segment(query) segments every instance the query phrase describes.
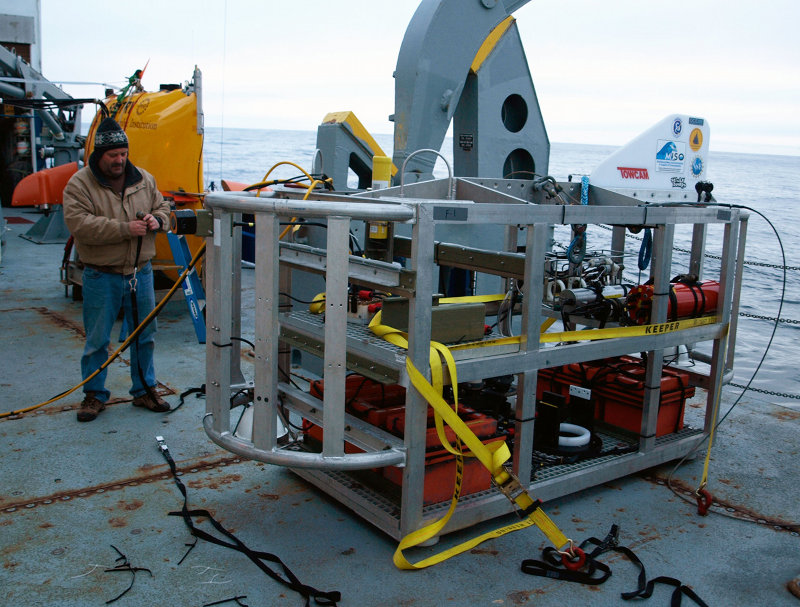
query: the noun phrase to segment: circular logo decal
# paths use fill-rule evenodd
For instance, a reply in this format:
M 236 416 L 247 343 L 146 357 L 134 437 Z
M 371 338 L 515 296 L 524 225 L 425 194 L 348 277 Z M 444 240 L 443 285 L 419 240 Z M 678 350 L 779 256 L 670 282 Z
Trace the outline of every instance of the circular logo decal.
M 699 177 L 703 171 L 704 165 L 703 161 L 701 157 L 697 156 L 694 160 L 691 166 L 691 172 L 694 177 Z
M 691 133 L 689 139 L 689 144 L 691 149 L 696 152 L 699 151 L 703 144 L 703 135 L 701 129 L 697 128 L 694 128 Z
M 145 98 L 142 102 L 137 105 L 136 110 L 137 115 L 141 115 L 146 112 L 149 106 L 150 100 Z
M 682 130 L 682 122 L 680 118 L 676 118 L 673 123 L 673 132 L 675 136 L 679 136 L 681 134 Z

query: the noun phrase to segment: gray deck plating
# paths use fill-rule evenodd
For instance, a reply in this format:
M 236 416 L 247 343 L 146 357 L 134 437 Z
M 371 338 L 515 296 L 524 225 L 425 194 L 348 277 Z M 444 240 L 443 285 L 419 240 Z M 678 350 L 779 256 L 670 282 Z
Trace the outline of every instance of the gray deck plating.
M 305 584 L 342 592 L 342 605 L 376 606 L 505 605 L 621 605 L 620 592 L 634 589 L 637 570 L 620 556 L 607 557 L 615 575 L 603 586 L 593 588 L 527 576 L 518 571 L 521 559 L 537 557 L 546 540 L 533 528 L 481 544 L 470 552 L 421 572 L 401 572 L 391 564 L 395 542 L 287 470 L 238 459 L 209 441 L 202 429 L 203 402 L 191 395 L 175 414 L 162 415 L 132 408 L 128 401 L 128 365 L 123 361 L 112 364 L 108 382 L 117 401 L 90 424 L 77 424 L 74 411 L 83 396 L 77 392 L 47 407 L 15 419 L 0 419 L 2 482 L 0 486 L 0 561 L 4 570 L 0 602 L 9 605 L 87 605 L 104 603 L 127 588 L 130 574 L 104 573 L 118 555 L 112 545 L 127 555 L 132 566 L 151 568 L 154 577 L 139 571 L 131 591 L 115 604 L 198 606 L 244 594 L 248 605 L 303 605 L 301 597 L 270 580 L 242 555 L 201 541 L 179 566 L 191 537 L 180 518 L 167 515 L 181 506 L 181 497 L 156 446 L 154 435 L 163 435 L 188 487 L 190 507 L 207 508 L 250 547 L 279 554 Z M 800 571 L 799 534 L 774 527 L 781 522 L 800 522 L 797 464 L 800 409 L 747 395 L 720 429 L 714 445 L 709 488 L 720 502 L 705 519 L 664 485 L 674 463 L 545 503 L 545 509 L 570 538 L 602 537 L 613 522 L 620 525 L 622 542 L 636 551 L 650 574 L 681 578 L 711 605 L 798 605 L 783 585 Z M 29 226 L 10 224 L 0 266 L 0 325 L 3 337 L 0 407 L 4 412 L 40 402 L 78 383 L 82 337 L 80 305 L 65 297 L 57 278 L 62 246 L 33 244 L 18 237 Z M 197 343 L 184 303 L 176 299 L 160 316 L 156 365 L 172 406 L 180 392 L 204 382 L 204 349 Z M 674 485 L 694 488 L 702 471 L 702 456 L 679 468 Z M 501 519 L 443 537 L 438 550 L 502 523 Z M 671 588 L 659 587 L 647 605 L 668 605 Z M 737 398 L 739 390 L 724 389 L 723 412 Z M 687 421 L 699 425 L 699 409 L 688 406 Z M 750 517 L 750 523 L 718 514 Z M 429 552 L 417 551 L 410 556 L 420 558 Z M 253 291 L 246 284 L 244 301 Z M 5 214 L 28 217 L 25 211 Z

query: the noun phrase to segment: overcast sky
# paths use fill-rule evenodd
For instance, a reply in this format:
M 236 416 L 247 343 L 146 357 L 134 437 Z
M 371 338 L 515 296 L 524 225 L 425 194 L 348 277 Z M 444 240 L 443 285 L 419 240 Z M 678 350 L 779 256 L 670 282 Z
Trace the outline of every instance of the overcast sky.
M 532 0 L 515 13 L 550 141 L 622 145 L 669 113 L 685 113 L 703 117 L 711 124 L 711 150 L 800 155 L 800 3 L 796 0 L 604 0 Z M 395 109 L 393 72 L 405 29 L 419 2 L 412 0 L 138 0 L 130 2 L 42 0 L 42 69 L 48 80 L 101 82 L 121 86 L 132 72 L 149 62 L 143 84 L 151 91 L 161 83 L 189 80 L 195 64 L 203 71 L 206 126 L 313 130 L 329 111 L 352 110 L 373 134 L 393 132 L 388 116 Z M 101 96 L 103 88 L 63 85 L 74 96 Z

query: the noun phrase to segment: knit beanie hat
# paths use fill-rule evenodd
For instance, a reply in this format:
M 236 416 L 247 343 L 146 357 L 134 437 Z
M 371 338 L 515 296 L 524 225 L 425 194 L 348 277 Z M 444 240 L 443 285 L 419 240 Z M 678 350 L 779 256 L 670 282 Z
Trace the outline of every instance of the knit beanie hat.
M 101 153 L 111 149 L 128 147 L 128 139 L 124 131 L 120 126 L 113 118 L 107 117 L 101 122 L 96 131 L 94 142 L 94 150 Z

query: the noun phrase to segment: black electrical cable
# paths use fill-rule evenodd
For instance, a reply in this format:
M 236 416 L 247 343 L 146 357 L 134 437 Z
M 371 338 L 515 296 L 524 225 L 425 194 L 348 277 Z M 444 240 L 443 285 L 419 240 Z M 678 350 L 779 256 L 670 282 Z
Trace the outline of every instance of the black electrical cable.
M 764 352 L 749 381 L 736 400 L 722 418 L 717 422 L 717 427 L 725 420 L 744 395 L 751 385 L 762 366 L 772 345 L 780 320 L 780 318 L 785 299 L 787 277 L 785 249 L 779 234 L 777 230 L 770 220 L 762 213 L 752 208 L 741 205 L 712 205 L 715 206 L 732 206 L 736 208 L 742 208 L 754 212 L 765 220 L 773 231 L 779 244 L 782 260 L 782 282 L 780 300 L 775 322 L 766 347 Z
M 255 190 L 263 189 L 272 185 L 277 185 L 297 183 L 301 183 L 308 180 L 310 176 L 303 174 L 293 177 L 281 179 L 276 179 L 255 183 L 244 188 L 243 191 L 247 192 Z M 325 183 L 327 176 L 323 173 L 318 174 L 311 174 L 310 179 L 321 181 L 327 187 Z
M 231 337 L 229 338 L 233 341 L 239 341 L 244 343 L 248 345 L 253 349 L 255 349 L 255 347 L 254 343 L 246 339 L 239 337 Z
M 194 393 L 196 398 L 201 398 L 205 397 L 206 391 L 206 387 L 204 383 L 199 387 L 193 387 L 186 390 L 179 395 L 179 403 L 174 407 L 167 412 L 168 414 L 172 414 L 180 408 L 184 403 L 187 396 Z
M 317 303 L 320 301 L 310 301 L 302 300 L 284 292 L 280 292 L 279 294 L 288 298 L 298 303 L 305 304 L 309 305 L 313 303 Z
M 785 300 L 787 277 L 785 249 L 779 233 L 773 223 L 762 213 L 754 208 L 743 205 L 703 202 L 700 206 L 715 206 L 727 208 L 731 208 L 744 209 L 755 213 L 765 220 L 774 233 L 780 249 L 783 269 L 782 283 L 778 309 L 772 331 L 763 354 L 745 387 L 726 413 L 716 424 L 715 429 L 721 424 L 738 404 L 755 379 L 763 364 L 772 345 L 773 340 L 779 324 L 779 320 Z M 660 205 L 661 206 L 680 206 L 675 203 Z
M 138 303 L 136 285 L 136 271 L 139 261 L 143 240 L 143 236 L 137 237 L 137 245 L 133 277 L 129 282 L 131 301 L 131 312 L 134 328 L 139 327 Z M 139 340 L 139 334 L 137 333 L 133 344 L 136 350 L 136 365 L 139 378 L 142 385 L 148 397 L 155 407 L 159 405 L 158 398 L 155 392 L 155 386 L 152 387 L 147 384 L 143 370 L 141 366 Z M 144 214 L 140 211 L 136 213 L 137 219 L 143 219 Z
M 180 511 L 169 512 L 168 516 L 180 516 L 192 535 L 198 538 L 242 553 L 254 564 L 272 579 L 293 591 L 297 592 L 304 598 L 306 607 L 310 606 L 311 598 L 317 605 L 335 607 L 341 601 L 341 594 L 337 591 L 322 591 L 301 582 L 280 557 L 274 554 L 251 549 L 231 532 L 222 526 L 207 509 L 189 510 L 188 505 L 188 494 L 185 486 L 179 477 L 176 464 L 162 438 L 157 437 L 162 455 L 168 464 L 175 483 L 183 497 L 183 503 Z M 194 523 L 193 517 L 205 518 L 221 534 L 227 539 L 222 539 L 197 527 Z M 274 571 L 267 563 L 277 564 L 282 572 Z
M 646 270 L 650 263 L 652 251 L 652 232 L 650 228 L 645 228 L 645 230 L 638 257 L 638 268 L 642 271 Z
M 327 224 L 320 222 L 313 222 L 302 220 L 297 220 L 299 221 L 280 222 L 280 226 L 312 226 L 326 228 L 327 230 Z
M 279 226 L 312 226 L 327 229 L 328 225 L 321 222 L 312 222 L 301 219 L 297 221 L 280 222 Z M 363 256 L 363 249 L 356 236 L 351 230 L 349 233 L 350 246 L 354 255 Z M 234 226 L 245 227 L 252 227 L 256 224 L 252 222 L 234 222 Z
M 779 324 L 779 320 L 785 299 L 787 277 L 785 248 L 779 233 L 772 222 L 761 212 L 754 208 L 743 205 L 703 202 L 699 206 L 713 206 L 748 210 L 758 215 L 767 222 L 774 233 L 780 249 L 783 269 L 781 292 L 778 310 L 772 330 L 763 354 L 745 387 L 728 410 L 717 422 L 714 427 L 715 431 L 738 405 L 761 369 L 771 347 Z M 674 489 L 671 483 L 673 477 L 681 465 L 701 447 L 710 437 L 710 433 L 704 433 L 698 442 L 676 465 L 667 478 L 667 485 L 674 494 L 686 501 L 690 501 Z M 664 203 L 656 206 L 685 206 L 678 203 Z
M 199 248 L 190 262 L 167 293 L 140 325 L 136 327 L 121 346 L 91 375 L 80 383 L 39 404 L 11 411 L 0 413 L 0 419 L 22 414 L 29 412 L 52 403 L 80 388 L 96 374 L 106 368 L 131 344 L 133 340 L 157 315 L 177 290 L 183 281 L 205 252 L 206 246 L 204 242 Z

